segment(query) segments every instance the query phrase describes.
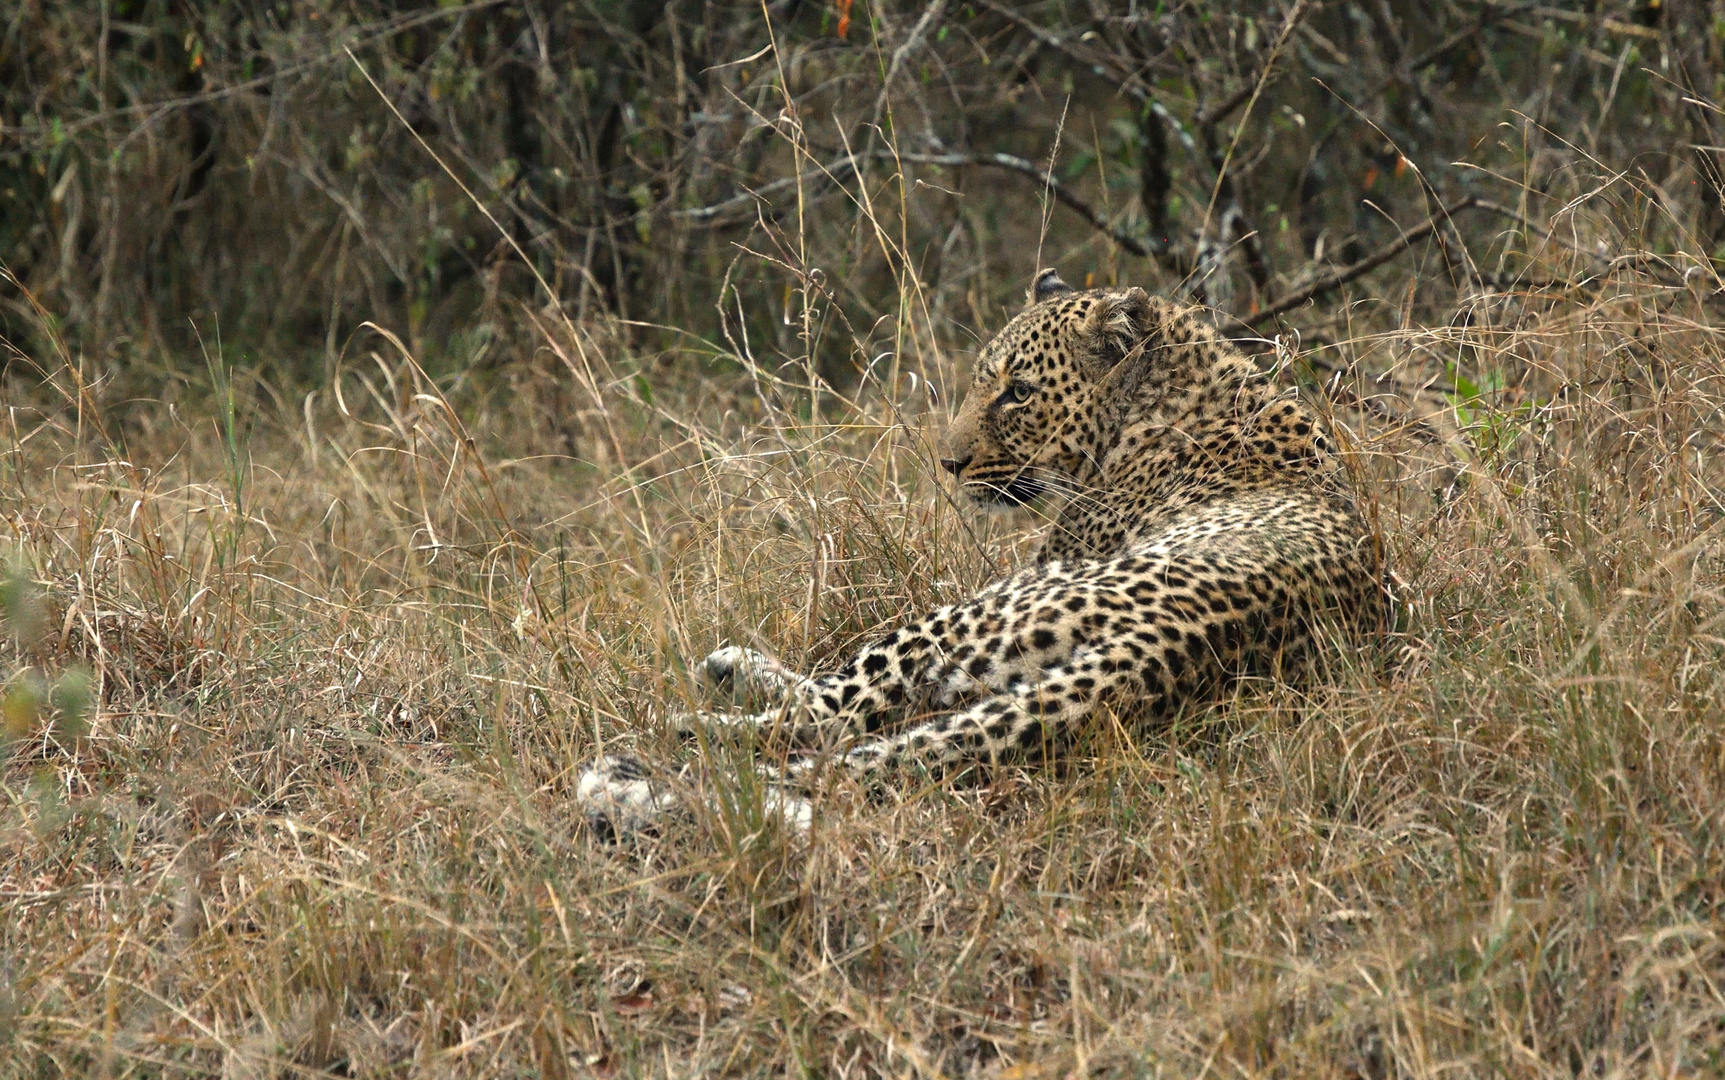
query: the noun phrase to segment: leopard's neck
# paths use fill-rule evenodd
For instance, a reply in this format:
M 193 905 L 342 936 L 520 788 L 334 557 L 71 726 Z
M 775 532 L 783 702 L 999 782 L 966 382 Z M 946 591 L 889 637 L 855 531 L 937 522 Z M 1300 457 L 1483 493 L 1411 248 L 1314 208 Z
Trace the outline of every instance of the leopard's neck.
M 1207 380 L 1192 380 L 1193 389 L 1177 396 L 1165 394 L 1127 414 L 1106 447 L 1077 478 L 1039 553 L 1039 560 L 1106 557 L 1184 511 L 1243 493 L 1284 486 L 1297 488 L 1312 485 L 1316 475 L 1334 468 L 1324 434 L 1315 417 L 1287 391 L 1279 391 L 1262 378 L 1252 363 L 1236 355 L 1212 366 Z

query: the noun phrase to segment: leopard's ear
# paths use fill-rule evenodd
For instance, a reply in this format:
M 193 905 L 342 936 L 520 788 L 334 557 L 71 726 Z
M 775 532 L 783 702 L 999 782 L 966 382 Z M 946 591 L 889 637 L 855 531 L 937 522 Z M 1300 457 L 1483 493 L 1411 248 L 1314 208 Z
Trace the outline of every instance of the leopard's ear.
M 1057 295 L 1073 291 L 1071 287 L 1061 279 L 1058 271 L 1053 268 L 1039 270 L 1027 292 L 1027 306 L 1033 305 Z
M 1151 333 L 1155 324 L 1154 308 L 1148 295 L 1142 288 L 1132 287 L 1122 292 L 1107 294 L 1100 298 L 1089 317 L 1089 328 L 1092 341 L 1091 364 L 1093 374 L 1098 376 L 1111 371 L 1125 359 L 1136 356 L 1138 362 L 1143 362 L 1144 350 L 1137 348 Z

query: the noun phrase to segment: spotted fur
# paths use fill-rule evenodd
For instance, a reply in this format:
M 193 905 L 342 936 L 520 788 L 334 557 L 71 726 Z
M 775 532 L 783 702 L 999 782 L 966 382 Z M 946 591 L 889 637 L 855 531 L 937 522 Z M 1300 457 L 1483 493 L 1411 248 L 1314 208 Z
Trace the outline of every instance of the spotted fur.
M 780 806 L 800 821 L 808 812 L 797 794 L 823 759 L 864 778 L 911 762 L 939 770 L 1043 756 L 1071 743 L 1101 702 L 1148 721 L 1214 697 L 1231 679 L 1250 674 L 1285 676 L 1306 664 L 1323 625 L 1356 636 L 1382 619 L 1383 570 L 1374 541 L 1343 489 L 1329 436 L 1291 391 L 1279 391 L 1199 313 L 1132 288 L 1074 291 L 1047 270 L 1032 285 L 1030 304 L 982 350 L 968 396 L 943 439 L 942 462 L 966 497 L 988 507 L 1043 501 L 1059 507 L 1034 563 L 964 600 L 893 629 L 830 674 L 807 679 L 748 649 L 722 648 L 703 662 L 709 680 L 742 684 L 781 699 L 764 714 L 703 717 L 717 723 L 789 727 L 806 741 L 840 749 L 766 773 Z M 602 799 L 632 784 L 646 792 L 640 764 L 611 757 L 582 778 L 583 801 L 597 820 L 606 816 Z M 893 720 L 932 708 L 942 713 L 907 725 Z M 629 802 L 628 825 L 644 816 Z

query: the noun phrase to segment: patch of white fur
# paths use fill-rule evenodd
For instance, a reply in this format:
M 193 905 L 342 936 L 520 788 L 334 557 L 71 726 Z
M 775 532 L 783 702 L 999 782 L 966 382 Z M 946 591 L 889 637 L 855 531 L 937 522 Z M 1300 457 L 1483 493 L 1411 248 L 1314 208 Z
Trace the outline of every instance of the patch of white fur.
M 987 686 L 972 676 L 962 668 L 954 668 L 948 674 L 940 687 L 936 701 L 941 706 L 948 706 L 955 702 L 987 690 Z
M 645 773 L 641 765 L 631 759 L 607 755 L 598 759 L 579 778 L 576 794 L 576 804 L 595 826 L 605 823 L 618 835 L 641 832 L 653 827 L 678 804 L 674 794 L 660 789 Z
M 810 682 L 804 676 L 787 668 L 772 658 L 755 650 L 736 646 L 727 646 L 710 653 L 699 667 L 706 682 L 716 686 L 729 681 L 737 690 L 762 692 L 775 697 L 783 697 L 797 687 Z
M 650 831 L 679 806 L 677 797 L 652 778 L 642 763 L 627 757 L 607 755 L 596 760 L 579 778 L 575 802 L 596 830 L 618 837 Z M 780 816 L 788 829 L 797 834 L 807 833 L 814 819 L 814 808 L 811 802 L 775 784 L 769 784 L 763 792 L 763 809 L 767 814 Z
M 783 818 L 787 828 L 799 835 L 807 832 L 812 825 L 814 814 L 814 806 L 807 800 L 794 795 L 780 788 L 773 787 L 766 792 L 763 799 L 763 809 L 769 814 L 776 814 Z

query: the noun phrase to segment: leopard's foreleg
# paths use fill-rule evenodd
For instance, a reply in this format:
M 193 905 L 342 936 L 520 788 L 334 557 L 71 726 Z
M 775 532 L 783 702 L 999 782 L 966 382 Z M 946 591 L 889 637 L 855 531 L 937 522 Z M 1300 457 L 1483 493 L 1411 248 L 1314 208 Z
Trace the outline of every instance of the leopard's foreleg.
M 712 728 L 746 728 L 778 731 L 793 745 L 818 746 L 839 738 L 879 731 L 887 716 L 915 697 L 950 699 L 950 690 L 930 680 L 952 681 L 945 636 L 959 608 L 974 603 L 943 608 L 891 632 L 854 654 L 839 670 L 813 678 L 803 676 L 757 651 L 731 646 L 715 651 L 699 666 L 704 678 L 713 686 L 755 691 L 777 701 L 773 706 L 756 713 L 699 712 L 685 720 Z
M 918 696 L 948 705 L 965 692 L 987 691 L 989 680 L 977 677 L 982 669 L 966 666 L 962 646 L 956 659 L 950 640 L 999 615 L 988 592 L 961 604 L 937 609 L 924 618 L 890 632 L 852 656 L 838 671 L 810 680 L 757 651 L 728 645 L 709 656 L 699 668 L 705 681 L 778 696 L 780 702 L 758 713 L 699 711 L 670 718 L 678 732 L 689 737 L 728 729 L 775 735 L 792 745 L 841 749 L 845 741 L 880 731 L 888 715 Z M 612 755 L 595 763 L 579 779 L 577 797 L 600 836 L 645 830 L 677 804 L 662 783 L 655 786 L 649 766 L 635 759 Z M 766 770 L 770 805 L 794 825 L 811 820 L 812 809 L 785 775 Z M 1016 668 L 990 668 L 996 689 L 1006 686 Z
M 1117 642 L 1076 655 L 1069 664 L 1047 670 L 1041 678 L 893 735 L 861 742 L 833 760 L 838 767 L 865 780 L 907 764 L 952 773 L 976 765 L 992 765 L 1057 753 L 1074 741 L 1100 702 L 1111 701 L 1156 710 L 1174 698 L 1176 680 L 1166 664 L 1167 645 L 1157 643 L 1146 648 L 1134 642 Z M 815 762 L 792 764 L 785 781 L 796 783 L 817 766 Z

